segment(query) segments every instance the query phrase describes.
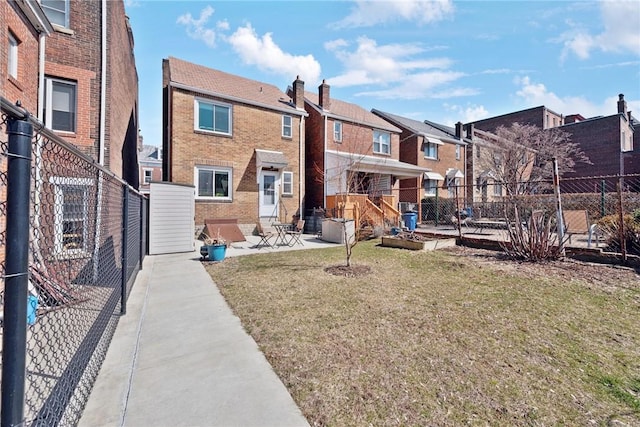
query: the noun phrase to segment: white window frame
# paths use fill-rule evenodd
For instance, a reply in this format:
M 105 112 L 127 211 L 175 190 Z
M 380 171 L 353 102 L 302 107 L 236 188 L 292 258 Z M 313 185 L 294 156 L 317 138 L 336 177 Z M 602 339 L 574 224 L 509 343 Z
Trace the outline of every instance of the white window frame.
M 333 128 L 334 137 L 334 141 L 337 142 L 342 142 L 342 122 L 338 121 L 334 121 L 333 124 L 334 130 Z
M 293 136 L 293 121 L 292 116 L 288 115 L 283 115 L 282 118 L 282 137 L 291 139 Z M 287 121 L 289 122 L 287 125 Z
M 214 101 L 210 99 L 200 98 L 196 98 L 194 102 L 194 131 L 231 136 L 233 132 L 233 107 L 231 104 Z M 200 128 L 200 103 L 210 105 L 214 108 L 213 117 L 215 120 L 215 109 L 216 107 L 228 109 L 228 118 L 227 120 L 228 132 L 215 130 L 215 121 L 213 121 L 213 129 Z
M 381 154 L 390 155 L 391 153 L 391 133 L 385 131 L 374 129 L 373 132 L 373 152 L 377 154 Z M 388 139 L 387 141 L 383 140 L 385 135 Z
M 48 0 L 40 0 L 41 6 L 47 17 L 52 24 L 65 28 L 69 28 L 69 14 L 70 0 L 64 0 L 65 5 L 65 9 L 61 10 L 51 6 Z M 53 16 L 60 14 L 64 14 L 64 23 L 56 22 Z
M 44 104 L 45 111 L 44 115 L 45 119 L 45 126 L 55 131 L 69 133 L 75 133 L 77 130 L 77 119 L 78 105 L 77 101 L 78 97 L 78 86 L 76 82 L 67 80 L 60 79 L 53 77 L 45 77 L 45 106 Z M 53 127 L 53 87 L 55 83 L 65 84 L 74 88 L 73 93 L 73 130 L 61 129 L 57 129 Z
M 438 144 L 425 140 L 424 143 L 424 148 L 423 152 L 424 158 L 429 159 L 437 160 L 438 158 L 438 150 L 439 152 Z M 430 155 L 431 148 L 433 148 L 433 151 L 434 155 Z
M 288 171 L 284 171 L 282 174 L 282 195 L 293 195 L 293 172 Z
M 8 74 L 12 77 L 17 80 L 18 76 L 18 47 L 19 43 L 16 37 L 9 31 L 8 34 Z
M 88 222 L 89 214 L 89 190 L 94 184 L 93 180 L 89 178 L 59 177 L 50 177 L 49 181 L 54 187 L 54 201 L 55 205 L 54 228 L 54 252 L 56 255 L 71 256 L 90 256 L 88 245 L 89 235 L 89 226 Z M 82 210 L 82 248 L 65 249 L 64 244 L 64 186 L 84 187 L 83 203 Z
M 456 144 L 456 149 L 455 156 L 456 160 L 460 160 L 461 158 L 461 146 L 458 144 Z
M 425 179 L 423 183 L 423 187 L 424 189 L 425 195 L 437 195 L 438 181 L 439 180 Z
M 233 199 L 233 169 L 228 167 L 198 165 L 197 165 L 194 168 L 194 183 L 196 191 L 196 199 L 199 200 L 232 201 Z M 211 190 L 212 196 L 201 196 L 199 193 L 200 189 L 199 182 L 199 171 L 210 171 L 213 173 L 212 182 L 213 187 Z M 215 173 L 226 173 L 228 176 L 228 187 L 226 196 L 215 196 Z
M 153 178 L 153 169 L 151 168 L 143 168 L 143 184 L 150 184 Z M 149 172 L 150 173 L 148 181 L 147 179 L 147 172 Z

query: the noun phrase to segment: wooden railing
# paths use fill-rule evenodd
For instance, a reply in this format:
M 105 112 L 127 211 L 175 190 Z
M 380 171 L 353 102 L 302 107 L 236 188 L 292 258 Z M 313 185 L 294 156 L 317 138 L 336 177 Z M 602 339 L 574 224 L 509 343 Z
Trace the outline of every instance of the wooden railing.
M 390 195 L 381 196 L 379 200 L 380 206 L 376 205 L 367 194 L 343 193 L 326 197 L 326 207 L 328 212 L 342 218 L 355 220 L 356 224 L 362 225 L 365 221 L 374 226 L 398 225 L 401 213 L 394 208 L 395 202 L 395 198 Z

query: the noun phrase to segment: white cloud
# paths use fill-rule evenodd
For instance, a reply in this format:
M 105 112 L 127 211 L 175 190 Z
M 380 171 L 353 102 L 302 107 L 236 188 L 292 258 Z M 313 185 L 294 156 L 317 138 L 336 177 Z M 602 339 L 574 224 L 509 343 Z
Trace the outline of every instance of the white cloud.
M 600 34 L 593 34 L 571 22 L 567 23 L 574 28 L 559 36 L 564 45 L 561 57 L 564 61 L 571 52 L 581 59 L 587 59 L 593 50 L 600 50 L 604 52 L 625 52 L 640 56 L 640 25 L 638 25 L 638 17 L 640 17 L 640 2 L 626 0 L 618 1 L 601 1 L 600 5 L 603 30 Z
M 210 6 L 206 6 L 200 13 L 199 17 L 196 19 L 189 13 L 179 16 L 176 22 L 185 26 L 187 34 L 192 38 L 196 40 L 203 40 L 208 47 L 215 47 L 216 37 L 216 33 L 213 29 L 205 27 L 209 19 L 214 13 L 214 9 Z
M 598 116 L 609 116 L 617 113 L 617 106 L 618 96 L 614 95 L 605 99 L 599 104 L 580 96 L 571 96 L 561 97 L 550 91 L 541 83 L 533 83 L 529 77 L 515 79 L 515 83 L 521 87 L 515 94 L 524 100 L 527 105 L 534 106 L 538 106 L 542 105 L 558 113 L 566 115 L 575 114 L 580 114 L 586 118 Z M 635 109 L 640 111 L 640 101 L 631 100 L 627 100 L 628 109 L 633 111 Z
M 342 74 L 328 78 L 326 82 L 336 87 L 346 87 L 368 85 L 376 86 L 376 89 L 363 91 L 356 95 L 384 98 L 416 99 L 428 97 L 440 97 L 439 93 L 446 92 L 442 88 L 466 75 L 462 72 L 451 70 L 454 61 L 448 58 L 430 58 L 420 57 L 428 50 L 417 43 L 378 45 L 375 40 L 365 37 L 360 37 L 354 46 L 342 39 L 325 43 L 325 48 L 334 54 L 344 67 Z M 451 96 L 465 96 L 476 92 L 470 89 L 445 90 Z
M 465 106 L 445 103 L 444 107 L 446 110 L 455 114 L 455 119 L 453 118 L 446 119 L 446 124 L 451 126 L 459 121 L 466 123 L 472 122 L 489 117 L 489 113 L 483 105 L 468 104 Z
M 311 55 L 295 56 L 285 52 L 273 41 L 271 33 L 266 33 L 260 38 L 249 23 L 246 26 L 238 28 L 233 34 L 226 39 L 245 64 L 257 66 L 261 70 L 282 76 L 291 79 L 298 74 L 305 81 L 313 84 L 319 81 L 321 69 L 319 62 Z
M 334 28 L 368 27 L 395 21 L 404 21 L 415 22 L 421 25 L 440 21 L 452 16 L 454 12 L 454 8 L 452 0 L 397 0 L 391 1 L 369 0 L 355 0 L 355 4 L 349 15 L 340 21 L 330 25 Z

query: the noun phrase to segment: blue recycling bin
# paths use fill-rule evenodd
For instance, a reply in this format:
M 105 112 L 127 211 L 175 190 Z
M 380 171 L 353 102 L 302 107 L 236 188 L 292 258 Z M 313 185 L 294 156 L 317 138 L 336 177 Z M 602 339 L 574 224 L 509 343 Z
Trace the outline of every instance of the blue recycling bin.
M 402 214 L 402 216 L 403 220 L 407 229 L 411 231 L 415 230 L 417 223 L 417 213 L 415 212 L 406 212 Z

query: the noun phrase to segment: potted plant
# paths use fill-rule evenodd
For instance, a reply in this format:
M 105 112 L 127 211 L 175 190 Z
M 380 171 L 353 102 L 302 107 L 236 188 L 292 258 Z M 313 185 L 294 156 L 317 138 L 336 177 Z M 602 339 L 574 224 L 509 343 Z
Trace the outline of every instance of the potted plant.
M 219 228 L 215 236 L 209 236 L 204 232 L 204 244 L 206 247 L 209 260 L 214 261 L 222 261 L 226 254 L 227 241 L 220 235 Z

